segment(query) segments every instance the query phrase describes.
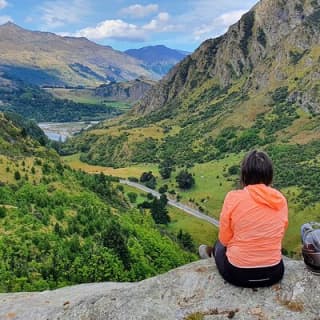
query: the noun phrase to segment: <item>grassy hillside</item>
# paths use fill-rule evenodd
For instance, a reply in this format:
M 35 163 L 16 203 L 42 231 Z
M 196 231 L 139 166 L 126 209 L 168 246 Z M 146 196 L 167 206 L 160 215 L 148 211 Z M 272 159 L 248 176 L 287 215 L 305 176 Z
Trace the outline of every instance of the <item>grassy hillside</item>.
M 71 89 L 65 88 L 45 88 L 46 91 L 50 93 L 55 97 L 59 99 L 66 99 L 78 103 L 97 105 L 104 105 L 112 108 L 117 109 L 121 112 L 125 112 L 131 109 L 131 104 L 126 102 L 116 101 L 110 101 L 105 99 L 104 97 L 95 95 L 95 89 L 91 88 L 84 88 L 80 89 L 80 88 L 76 89 L 76 88 Z
M 0 291 L 28 291 L 49 289 L 77 283 L 100 281 L 135 281 L 158 274 L 193 260 L 195 256 L 179 247 L 175 242 L 176 236 L 174 232 L 160 233 L 158 227 L 147 211 L 140 211 L 131 206 L 126 195 L 118 185 L 117 180 L 102 174 L 92 175 L 73 170 L 61 162 L 56 152 L 42 145 L 0 112 L 0 262 Z

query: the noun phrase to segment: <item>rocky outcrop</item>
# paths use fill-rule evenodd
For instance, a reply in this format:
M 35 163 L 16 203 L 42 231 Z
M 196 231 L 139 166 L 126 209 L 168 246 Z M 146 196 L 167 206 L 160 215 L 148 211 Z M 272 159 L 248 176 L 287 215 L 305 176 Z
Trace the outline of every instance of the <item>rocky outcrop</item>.
M 127 82 L 113 83 L 102 85 L 95 89 L 95 95 L 105 98 L 105 100 L 115 101 L 130 102 L 135 102 L 142 98 L 147 92 L 155 83 L 154 81 L 142 79 L 137 79 Z
M 252 91 L 272 89 L 278 82 L 285 82 L 285 85 L 290 85 L 298 91 L 302 90 L 307 91 L 297 102 L 302 106 L 308 104 L 313 111 L 319 111 L 319 107 L 315 110 L 315 105 L 318 101 L 311 86 L 314 80 L 312 74 L 309 80 L 303 81 L 308 78 L 307 70 L 319 71 L 319 57 L 318 53 L 320 45 L 320 0 L 293 0 L 289 1 L 279 0 L 262 0 L 251 10 L 242 16 L 241 20 L 230 27 L 227 33 L 218 38 L 205 41 L 192 55 L 188 56 L 171 70 L 169 74 L 146 95 L 135 107 L 135 112 L 139 114 L 145 114 L 169 105 L 179 106 L 181 100 L 186 99 L 206 81 L 211 80 L 212 91 L 218 86 L 222 90 L 235 84 L 242 78 L 242 91 Z M 301 68 L 301 72 L 290 71 L 288 66 L 295 66 L 303 57 L 306 62 Z
M 194 319 L 217 320 L 228 319 L 261 320 L 273 319 L 290 320 L 306 319 L 315 320 L 320 318 L 320 310 L 319 305 L 320 293 L 319 278 L 307 270 L 301 261 L 285 260 L 286 271 L 284 278 L 281 283 L 270 288 L 248 289 L 235 287 L 224 282 L 218 273 L 212 259 L 200 261 L 184 266 L 162 275 L 136 283 L 110 283 L 86 284 L 38 293 L 0 294 L 0 319 L 22 320 L 54 320 L 104 320 L 108 319 L 117 320 L 137 320 L 141 319 L 156 320 L 188 320 Z

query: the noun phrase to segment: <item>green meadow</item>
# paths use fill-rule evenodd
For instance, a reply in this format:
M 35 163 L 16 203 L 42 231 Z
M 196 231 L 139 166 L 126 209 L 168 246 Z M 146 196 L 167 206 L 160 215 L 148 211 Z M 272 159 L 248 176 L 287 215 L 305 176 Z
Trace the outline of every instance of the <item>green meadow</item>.
M 87 89 L 78 89 L 56 88 L 47 88 L 46 91 L 50 92 L 56 97 L 62 99 L 67 99 L 73 101 L 77 103 L 92 104 L 103 104 L 109 107 L 116 108 L 123 112 L 127 111 L 131 108 L 130 104 L 125 102 L 111 101 L 107 101 L 102 97 L 94 95 L 94 90 L 89 88 Z

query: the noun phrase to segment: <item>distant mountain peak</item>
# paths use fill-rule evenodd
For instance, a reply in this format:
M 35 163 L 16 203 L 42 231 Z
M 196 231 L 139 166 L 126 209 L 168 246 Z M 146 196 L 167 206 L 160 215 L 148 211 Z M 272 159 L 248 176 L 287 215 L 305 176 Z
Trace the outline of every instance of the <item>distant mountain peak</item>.
M 161 45 L 148 46 L 137 49 L 130 49 L 125 51 L 125 53 L 135 58 L 140 60 L 151 70 L 158 75 L 163 76 L 168 73 L 168 72 L 173 66 L 179 62 L 184 59 L 187 53 L 180 51 L 181 50 L 172 49 L 160 44 Z
M 0 28 L 4 28 L 9 29 L 7 28 L 19 30 L 24 30 L 23 28 L 16 24 L 11 21 L 7 21 L 7 22 L 1 25 L 0 24 Z

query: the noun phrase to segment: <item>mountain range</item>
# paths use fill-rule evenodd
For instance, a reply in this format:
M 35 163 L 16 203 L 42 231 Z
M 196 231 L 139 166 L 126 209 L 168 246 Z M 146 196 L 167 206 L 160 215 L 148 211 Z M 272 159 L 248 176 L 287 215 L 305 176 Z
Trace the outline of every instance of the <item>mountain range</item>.
M 85 38 L 63 37 L 49 32 L 31 31 L 22 28 L 10 22 L 0 26 L 0 72 L 12 78 L 17 79 L 33 84 L 41 86 L 88 86 L 93 87 L 103 83 L 133 80 L 140 77 L 151 79 L 160 79 L 168 68 L 182 59 L 185 55 L 165 47 L 153 48 L 153 62 L 145 61 L 144 57 L 138 55 L 138 59 L 127 54 L 116 50 L 108 46 L 99 45 Z M 157 69 L 154 65 L 163 65 L 163 67 Z
M 238 173 L 240 162 L 246 152 L 255 148 L 265 150 L 273 160 L 275 171 L 273 186 L 281 190 L 288 200 L 290 210 L 289 225 L 284 242 L 283 254 L 297 257 L 301 250 L 299 228 L 305 221 L 319 221 L 320 165 L 320 129 L 320 0 L 262 0 L 222 36 L 207 40 L 192 54 L 173 67 L 167 76 L 151 87 L 148 94 L 125 116 L 98 124 L 65 144 L 56 146 L 63 153 L 79 153 L 79 158 L 73 156 L 79 164 L 79 160 L 95 165 L 138 168 L 131 165 L 139 163 L 143 169 L 151 167 L 156 170 L 159 163 L 171 168 L 188 170 L 194 174 L 196 183 L 192 190 L 185 191 L 176 187 L 174 177 L 161 179 L 157 175 L 157 181 L 178 199 L 202 206 L 210 215 L 217 216 L 226 192 L 239 186 Z M 82 282 L 105 281 L 134 281 L 168 270 L 196 258 L 171 241 L 179 235 L 168 233 L 164 226 L 158 230 L 152 217 L 129 203 L 131 191 L 118 183 L 118 179 L 99 174 L 91 175 L 71 169 L 54 150 L 47 147 L 43 134 L 31 123 L 25 124 L 13 114 L 0 114 L 0 209 L 0 217 L 3 227 L 0 239 L 0 291 L 43 290 Z M 104 74 L 107 59 L 103 53 L 106 48 L 93 44 L 102 59 L 93 63 L 87 56 L 93 43 L 85 39 L 63 38 L 47 33 L 50 50 L 54 43 L 58 60 L 46 52 L 43 45 L 43 33 L 33 33 L 29 44 L 19 36 L 30 32 L 8 23 L 0 33 L 2 68 L 5 76 L 23 76 L 38 79 L 32 72 L 38 70 L 50 84 L 63 85 L 69 80 L 71 84 L 90 84 L 99 80 L 92 72 Z M 286 293 L 280 300 L 281 313 L 287 308 L 297 311 L 314 309 L 317 301 L 297 300 L 292 302 Z M 64 43 L 70 41 L 82 53 L 70 61 Z M 108 79 L 123 79 L 128 75 L 136 77 L 137 72 L 120 70 L 118 74 L 112 69 Z M 38 100 L 32 86 L 25 93 L 17 87 L 18 94 L 28 101 Z M 59 62 L 61 73 L 43 71 Z M 250 310 L 251 315 L 266 318 L 255 305 Z M 5 92 L 10 89 L 10 81 L 3 78 L 1 82 Z M 20 46 L 10 48 L 9 34 Z M 191 299 L 189 295 L 177 303 L 180 307 Z M 37 68 L 33 54 L 36 47 L 39 59 Z M 67 313 L 71 301 L 65 301 L 63 308 Z M 149 208 L 154 208 L 159 200 L 154 199 Z M 143 66 L 141 60 L 129 68 Z M 20 73 L 13 66 L 28 69 Z M 192 316 L 202 317 L 195 308 Z M 236 310 L 227 317 L 232 317 L 240 310 Z M 303 319 L 304 313 L 297 313 L 299 318 Z M 303 272 L 304 281 L 309 277 Z M 98 171 L 102 167 L 90 167 Z M 203 272 L 200 266 L 195 272 Z M 201 233 L 208 228 L 202 226 Z
M 39 85 L 51 85 L 55 86 L 68 85 L 93 85 L 108 81 L 132 80 L 140 76 L 152 77 L 153 75 L 142 66 L 140 62 L 121 52 L 115 50 L 110 47 L 99 45 L 85 38 L 63 37 L 51 33 L 26 30 L 10 22 L 0 26 L 0 47 L 1 53 L 0 60 L 1 70 L 11 76 L 27 82 Z
M 197 91 L 201 90 L 210 95 L 208 102 L 222 93 L 228 94 L 229 89 L 236 86 L 242 93 L 249 94 L 251 98 L 260 94 L 267 96 L 266 91 L 271 91 L 281 86 L 288 86 L 288 99 L 304 109 L 314 112 L 319 112 L 319 42 L 319 23 L 320 19 L 319 6 L 319 1 L 298 1 L 262 0 L 250 11 L 243 16 L 240 21 L 229 28 L 228 32 L 220 37 L 206 41 L 191 55 L 186 58 L 171 71 L 167 78 L 157 85 L 154 89 L 136 108 L 137 113 L 146 113 L 173 104 L 177 107 L 181 107 L 181 100 L 186 100 Z

